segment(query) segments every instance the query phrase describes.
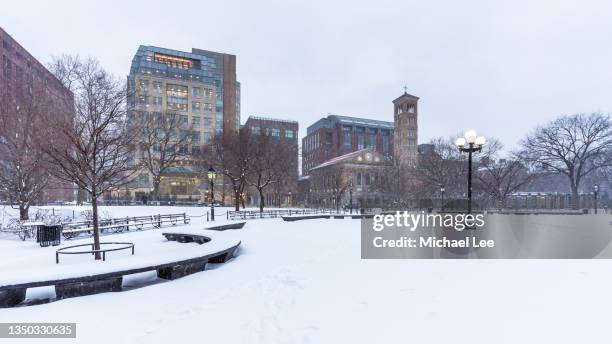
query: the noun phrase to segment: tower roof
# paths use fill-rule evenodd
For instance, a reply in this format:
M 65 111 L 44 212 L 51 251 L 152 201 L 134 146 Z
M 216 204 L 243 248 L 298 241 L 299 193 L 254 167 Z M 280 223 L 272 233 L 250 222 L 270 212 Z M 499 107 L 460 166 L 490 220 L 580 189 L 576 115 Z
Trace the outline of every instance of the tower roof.
M 420 98 L 416 96 L 409 94 L 405 91 L 402 95 L 394 100 L 393 99 L 393 103 L 395 103 L 401 100 L 406 99 L 415 100 L 419 100 Z

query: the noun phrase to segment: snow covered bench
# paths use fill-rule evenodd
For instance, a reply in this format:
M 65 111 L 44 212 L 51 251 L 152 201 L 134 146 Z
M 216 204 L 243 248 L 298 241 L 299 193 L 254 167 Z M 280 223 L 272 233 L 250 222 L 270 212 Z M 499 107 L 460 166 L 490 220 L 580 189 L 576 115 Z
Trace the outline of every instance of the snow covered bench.
M 209 230 L 222 231 L 230 229 L 239 229 L 243 228 L 246 222 L 238 222 L 234 223 L 230 223 L 230 224 L 214 226 L 205 228 L 205 229 Z
M 172 226 L 177 225 L 180 220 L 185 224 L 190 223 L 190 218 L 184 213 L 180 214 L 171 214 L 144 216 L 119 218 L 115 218 L 106 220 L 100 220 L 99 231 L 104 232 L 110 230 L 115 233 L 119 232 L 128 231 L 132 228 L 136 228 L 136 230 L 141 230 L 146 226 L 151 226 L 155 228 L 159 228 L 164 224 L 170 223 Z M 64 223 L 64 228 L 61 234 L 67 239 L 72 239 L 80 234 L 93 232 L 93 226 L 91 221 L 86 221 L 82 222 Z
M 171 235 L 180 235 L 192 238 L 181 242 L 195 242 L 202 245 L 188 247 L 184 249 L 147 255 L 132 256 L 128 259 L 111 260 L 104 262 L 81 262 L 76 264 L 56 265 L 42 269 L 34 267 L 27 269 L 18 269 L 12 272 L 4 271 L 3 278 L 0 284 L 0 307 L 12 307 L 22 302 L 25 298 L 27 289 L 44 286 L 54 286 L 57 299 L 89 295 L 105 292 L 114 292 L 122 290 L 123 276 L 149 271 L 156 271 L 159 278 L 171 280 L 205 270 L 206 263 L 223 263 L 232 258 L 241 241 L 233 236 L 214 231 L 189 230 L 179 233 L 163 233 L 173 238 L 179 238 Z
M 311 215 L 291 216 L 284 216 L 281 218 L 285 221 L 294 221 L 310 219 L 330 219 L 331 215 L 327 214 L 329 215 Z

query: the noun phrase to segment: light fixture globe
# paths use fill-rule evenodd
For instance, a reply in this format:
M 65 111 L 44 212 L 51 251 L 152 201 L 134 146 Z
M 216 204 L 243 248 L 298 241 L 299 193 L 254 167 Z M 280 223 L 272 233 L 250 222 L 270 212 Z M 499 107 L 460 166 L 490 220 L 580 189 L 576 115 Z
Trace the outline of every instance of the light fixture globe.
M 475 139 L 475 144 L 479 146 L 485 145 L 486 141 L 485 137 L 481 136 L 480 136 Z
M 467 143 L 474 144 L 477 137 L 477 134 L 475 130 L 467 130 L 464 135 L 464 137 L 467 142 Z
M 460 137 L 456 139 L 455 144 L 458 147 L 462 147 L 466 145 L 466 139 Z
M 207 176 L 209 181 L 214 181 L 216 178 L 216 172 L 212 166 L 211 166 L 207 172 Z

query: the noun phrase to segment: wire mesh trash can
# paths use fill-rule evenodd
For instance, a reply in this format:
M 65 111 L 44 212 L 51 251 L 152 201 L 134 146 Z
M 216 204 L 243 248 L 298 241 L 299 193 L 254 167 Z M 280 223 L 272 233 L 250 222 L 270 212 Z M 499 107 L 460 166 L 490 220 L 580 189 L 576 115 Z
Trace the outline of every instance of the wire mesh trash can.
M 46 247 L 51 245 L 54 246 L 60 245 L 61 240 L 61 236 L 62 226 L 60 225 L 43 225 L 37 227 L 37 241 L 41 247 Z

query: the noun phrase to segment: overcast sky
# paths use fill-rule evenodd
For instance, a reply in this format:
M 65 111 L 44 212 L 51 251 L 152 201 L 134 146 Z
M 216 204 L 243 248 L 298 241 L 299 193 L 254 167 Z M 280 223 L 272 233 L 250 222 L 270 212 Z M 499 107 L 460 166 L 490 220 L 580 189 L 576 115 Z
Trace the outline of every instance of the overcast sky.
M 153 45 L 187 51 L 194 47 L 237 55 L 237 74 L 242 86 L 242 123 L 250 114 L 298 120 L 302 137 L 307 126 L 328 113 L 393 121 L 392 100 L 399 96 L 406 84 L 409 93 L 420 97 L 419 142 L 423 143 L 436 136 L 450 136 L 471 127 L 483 135 L 497 137 L 510 149 L 532 128 L 562 114 L 593 111 L 612 112 L 612 1 L 384 1 L 267 1 L 152 1 L 2 1 L 0 8 L 0 25 L 39 60 L 47 63 L 51 56 L 65 53 L 96 56 L 106 68 L 120 76 L 128 75 L 131 60 L 139 45 Z

